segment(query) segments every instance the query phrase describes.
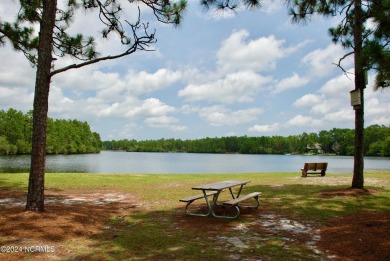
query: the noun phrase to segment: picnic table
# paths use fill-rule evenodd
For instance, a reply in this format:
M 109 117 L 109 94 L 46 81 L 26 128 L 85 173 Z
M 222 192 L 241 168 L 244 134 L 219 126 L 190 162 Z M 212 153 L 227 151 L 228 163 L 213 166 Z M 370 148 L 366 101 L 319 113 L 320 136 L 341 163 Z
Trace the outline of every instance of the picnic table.
M 241 195 L 242 190 L 245 185 L 251 181 L 235 180 L 228 180 L 219 182 L 201 185 L 192 187 L 193 190 L 198 190 L 202 191 L 202 194 L 181 199 L 179 201 L 187 203 L 185 210 L 187 214 L 194 216 L 212 216 L 220 218 L 227 218 L 234 219 L 238 217 L 241 213 L 239 205 L 240 202 L 253 198 L 256 202 L 256 205 L 251 207 L 259 207 L 259 198 L 260 192 L 253 192 L 249 194 L 245 195 Z M 193 212 L 189 210 L 189 207 L 193 202 L 202 199 L 206 200 L 207 206 L 207 213 L 203 213 Z M 222 205 L 226 207 L 232 207 L 236 210 L 236 214 L 232 216 L 220 215 L 215 212 L 215 206 Z M 232 199 L 222 203 L 224 204 L 218 204 L 218 200 L 220 193 L 226 190 L 229 191 Z M 232 189 L 236 187 L 239 187 L 238 191 L 235 194 Z M 213 197 L 210 201 L 209 197 Z

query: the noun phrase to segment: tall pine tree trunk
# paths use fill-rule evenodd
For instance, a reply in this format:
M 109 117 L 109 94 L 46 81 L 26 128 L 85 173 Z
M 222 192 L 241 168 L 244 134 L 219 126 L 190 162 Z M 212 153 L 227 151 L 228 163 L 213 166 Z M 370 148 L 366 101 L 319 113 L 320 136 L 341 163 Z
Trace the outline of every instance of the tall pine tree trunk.
M 355 140 L 354 163 L 354 168 L 352 184 L 352 188 L 358 188 L 360 189 L 364 187 L 364 174 L 363 176 L 364 168 L 364 95 L 365 79 L 364 66 L 362 58 L 362 43 L 363 21 L 362 13 L 361 8 L 362 7 L 361 0 L 355 0 L 354 35 L 354 42 L 355 48 L 354 52 L 355 68 L 355 90 L 358 90 L 360 94 L 361 105 L 354 108 L 355 110 Z
M 40 24 L 38 56 L 38 63 L 36 77 L 33 113 L 33 127 L 32 146 L 31 163 L 28 188 L 26 210 L 39 211 L 44 211 L 44 185 L 45 175 L 46 143 L 46 136 L 48 112 L 48 105 L 49 91 L 51 78 L 50 74 L 51 70 L 52 56 L 53 28 L 54 30 L 57 0 L 43 0 L 43 7 L 42 20 Z

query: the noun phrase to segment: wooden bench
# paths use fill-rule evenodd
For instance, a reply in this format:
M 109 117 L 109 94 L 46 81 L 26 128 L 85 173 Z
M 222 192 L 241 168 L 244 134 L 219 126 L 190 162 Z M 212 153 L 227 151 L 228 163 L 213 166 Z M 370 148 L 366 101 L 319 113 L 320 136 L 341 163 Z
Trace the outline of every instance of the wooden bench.
M 322 162 L 320 163 L 306 163 L 304 164 L 304 168 L 301 168 L 302 176 L 303 177 L 307 177 L 308 174 L 320 174 L 321 176 L 325 176 L 327 168 L 328 163 L 326 162 Z
M 208 216 L 210 215 L 210 211 L 207 213 L 197 213 L 189 211 L 188 208 L 193 202 L 199 199 L 205 199 L 207 204 L 210 204 L 206 201 L 209 199 L 206 199 L 204 194 L 198 194 L 200 195 L 191 196 L 186 198 L 180 199 L 179 200 L 180 202 L 184 202 L 187 203 L 185 208 L 185 212 L 190 215 L 197 216 Z M 206 195 L 207 197 L 211 196 L 215 196 L 220 192 L 218 191 L 209 191 L 211 192 L 207 192 Z
M 260 205 L 259 202 L 259 195 L 261 195 L 261 192 L 255 192 L 245 195 L 239 197 L 223 203 L 225 205 L 237 206 L 239 203 L 248 199 L 253 198 L 256 200 L 257 205 L 254 207 L 258 207 Z
M 201 194 L 197 195 L 181 199 L 178 200 L 181 202 L 192 203 L 194 201 L 199 199 L 204 198 L 204 194 Z M 208 196 L 212 196 L 218 193 L 218 191 L 210 191 L 212 192 L 207 192 L 206 195 Z

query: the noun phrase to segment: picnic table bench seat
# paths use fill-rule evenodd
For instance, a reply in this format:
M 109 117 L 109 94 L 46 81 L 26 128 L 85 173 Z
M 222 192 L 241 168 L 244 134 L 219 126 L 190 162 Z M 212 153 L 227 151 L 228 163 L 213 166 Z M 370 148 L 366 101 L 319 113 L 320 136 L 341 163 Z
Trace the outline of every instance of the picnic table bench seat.
M 191 203 L 196 200 L 203 198 L 204 198 L 204 194 L 198 194 L 200 195 L 191 196 L 186 198 L 180 199 L 179 200 L 180 202 L 184 202 Z M 218 191 L 211 191 L 206 193 L 206 196 L 212 196 L 218 193 Z
M 259 205 L 259 201 L 258 199 L 261 192 L 255 192 L 245 195 L 239 197 L 223 203 L 225 205 L 230 205 L 235 206 L 239 204 L 241 202 L 247 200 L 251 198 L 254 198 L 256 201 L 257 205 L 256 207 L 260 206 Z
M 243 195 L 239 197 L 228 201 L 223 203 L 223 205 L 225 205 L 235 207 L 235 208 L 237 212 L 235 216 L 229 217 L 225 217 L 228 218 L 234 219 L 237 218 L 241 213 L 241 211 L 239 205 L 240 202 L 245 201 L 252 198 L 255 199 L 256 203 L 256 205 L 251 207 L 257 208 L 260 204 L 258 199 L 261 192 L 252 192 L 252 193 L 245 195 Z
M 301 168 L 302 176 L 303 177 L 307 177 L 308 174 L 320 174 L 321 176 L 325 176 L 327 168 L 328 163 L 326 162 L 320 162 L 318 163 L 306 163 L 304 164 L 304 168 Z

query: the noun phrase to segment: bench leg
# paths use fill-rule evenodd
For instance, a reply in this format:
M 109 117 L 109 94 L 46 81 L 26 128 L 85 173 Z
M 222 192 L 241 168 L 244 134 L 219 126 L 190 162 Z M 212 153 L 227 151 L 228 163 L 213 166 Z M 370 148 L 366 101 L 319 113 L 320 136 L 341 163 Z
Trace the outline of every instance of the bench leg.
M 241 215 L 240 208 L 237 205 L 233 206 L 235 209 L 237 213 L 233 216 L 219 215 L 214 212 L 214 210 L 212 211 L 212 215 L 217 218 L 233 219 L 237 219 L 236 218 Z
M 188 215 L 195 216 L 203 216 L 201 217 L 209 216 L 211 212 L 210 208 L 208 208 L 208 212 L 206 213 L 198 213 L 189 211 L 188 207 L 189 209 L 189 206 L 196 200 L 192 201 L 191 201 L 186 204 L 185 211 Z
M 260 206 L 259 197 L 260 196 L 255 196 L 254 198 L 256 202 L 256 205 L 255 206 L 251 206 L 251 207 L 256 208 Z
M 194 216 L 198 216 L 205 217 L 210 216 L 212 212 L 212 206 L 209 201 L 208 196 L 207 197 L 205 193 L 204 195 L 205 195 L 204 199 L 206 200 L 208 211 L 207 213 L 201 213 L 193 212 L 189 211 L 189 207 L 195 200 L 190 201 L 186 204 L 185 211 L 188 215 Z M 216 201 L 219 193 L 213 195 L 213 202 Z

